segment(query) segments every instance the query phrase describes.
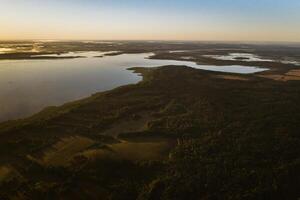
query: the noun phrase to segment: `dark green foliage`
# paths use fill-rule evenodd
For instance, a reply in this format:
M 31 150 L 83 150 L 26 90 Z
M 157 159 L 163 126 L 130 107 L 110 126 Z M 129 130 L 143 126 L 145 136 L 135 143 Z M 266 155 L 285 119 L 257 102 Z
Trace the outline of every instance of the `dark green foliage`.
M 299 188 L 300 180 L 299 139 L 291 139 L 281 135 L 269 135 L 266 137 L 260 134 L 254 134 L 250 136 L 243 136 L 227 133 L 221 134 L 208 134 L 201 139 L 184 141 L 183 144 L 177 147 L 172 154 L 172 158 L 169 165 L 169 171 L 166 176 L 153 184 L 148 190 L 147 199 L 250 199 L 296 199 L 300 196 Z M 151 198 L 154 194 L 155 198 Z
M 135 68 L 136 72 L 143 73 L 144 81 L 138 84 L 121 87 L 114 90 L 94 95 L 86 99 L 55 108 L 50 108 L 28 119 L 5 123 L 0 126 L 0 147 L 1 165 L 11 166 L 15 171 L 9 180 L 0 185 L 1 199 L 16 197 L 20 199 L 101 199 L 180 200 L 197 199 L 213 200 L 262 199 L 295 200 L 299 198 L 300 173 L 300 139 L 299 135 L 300 109 L 300 84 L 296 82 L 278 82 L 259 78 L 252 75 L 244 75 L 249 81 L 229 80 L 214 78 L 221 73 L 205 72 L 181 66 L 167 66 L 150 70 Z M 175 140 L 178 144 L 164 160 L 146 161 L 130 160 L 114 157 L 91 159 L 80 154 L 74 157 L 69 165 L 61 167 L 47 167 L 28 160 L 28 155 L 39 156 L 63 137 L 84 136 L 95 143 L 84 150 L 109 149 L 108 146 L 123 140 L 138 142 L 152 142 L 159 138 Z

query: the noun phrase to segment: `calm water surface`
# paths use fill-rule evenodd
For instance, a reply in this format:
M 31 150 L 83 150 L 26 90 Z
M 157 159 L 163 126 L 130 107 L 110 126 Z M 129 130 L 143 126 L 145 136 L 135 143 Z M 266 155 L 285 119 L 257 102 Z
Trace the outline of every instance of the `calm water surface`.
M 115 56 L 109 56 L 101 58 L 94 57 L 102 54 L 99 52 L 83 52 L 70 55 L 88 56 L 86 58 L 45 60 L 24 60 L 16 61 L 8 60 L 0 61 L 0 121 L 25 117 L 37 112 L 48 106 L 60 105 L 66 102 L 71 101 L 85 97 L 97 92 L 111 89 L 123 85 L 137 82 L 141 80 L 139 76 L 125 69 L 131 67 L 153 67 L 165 65 L 184 65 L 196 68 L 217 71 L 240 73 L 252 73 L 267 70 L 262 68 L 239 66 L 221 66 L 198 65 L 192 62 L 184 61 L 156 60 L 147 59 L 151 54 L 126 54 Z

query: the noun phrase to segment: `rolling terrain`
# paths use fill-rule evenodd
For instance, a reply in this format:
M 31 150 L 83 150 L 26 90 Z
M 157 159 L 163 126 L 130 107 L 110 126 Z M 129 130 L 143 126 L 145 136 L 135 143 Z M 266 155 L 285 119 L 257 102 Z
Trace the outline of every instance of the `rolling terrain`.
M 56 107 L 50 107 L 27 119 L 5 122 L 0 125 L 0 199 L 281 199 L 296 199 L 300 196 L 298 188 L 300 177 L 300 143 L 299 132 L 300 110 L 300 82 L 291 80 L 280 81 L 262 77 L 258 74 L 243 75 L 204 71 L 181 66 L 164 66 L 151 69 L 135 68 L 130 69 L 143 76 L 143 80 L 138 84 L 123 86 L 110 91 L 95 94 L 88 98 Z

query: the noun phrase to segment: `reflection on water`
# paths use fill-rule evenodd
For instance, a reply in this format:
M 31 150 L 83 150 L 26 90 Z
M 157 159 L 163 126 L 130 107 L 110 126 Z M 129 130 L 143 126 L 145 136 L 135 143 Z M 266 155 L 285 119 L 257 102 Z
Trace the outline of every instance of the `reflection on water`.
M 299 67 L 300 63 L 298 61 L 292 60 L 289 58 L 273 59 L 269 59 L 263 58 L 257 55 L 249 53 L 230 53 L 227 55 L 204 55 L 204 57 L 215 58 L 213 59 L 221 60 L 238 61 L 257 62 L 277 62 L 285 64 L 289 64 L 298 65 Z
M 40 49 L 43 48 L 43 45 L 39 43 L 24 43 L 20 42 L 22 43 L 6 44 L 0 44 L 0 54 L 17 53 L 21 53 L 36 52 L 40 52 Z
M 126 54 L 115 56 L 109 56 L 101 58 L 94 56 L 99 56 L 104 53 L 94 52 L 86 52 L 82 53 L 71 53 L 72 55 L 81 56 L 85 56 L 85 58 L 45 60 L 26 60 L 18 61 L 12 60 L 0 61 L 0 121 L 28 116 L 39 111 L 45 107 L 55 105 L 59 105 L 63 103 L 85 97 L 97 92 L 115 88 L 115 87 L 140 81 L 141 77 L 127 70 L 128 67 L 153 67 L 165 65 L 185 65 L 201 69 L 240 73 L 252 73 L 267 70 L 261 68 L 238 66 L 221 66 L 198 65 L 192 62 L 184 61 L 157 60 L 145 59 L 153 54 Z
M 3 54 L 8 53 L 13 51 L 15 49 L 9 48 L 0 48 L 0 54 Z
M 206 55 L 206 57 L 209 57 L 220 60 L 227 60 L 236 61 L 241 60 L 251 62 L 272 62 L 273 60 L 268 59 L 264 59 L 256 55 L 249 53 L 230 53 L 227 55 Z
M 86 52 L 70 52 L 66 53 L 56 54 L 35 55 L 31 55 L 31 57 L 55 57 L 59 58 L 70 57 L 83 57 L 87 58 L 100 57 L 104 56 L 106 54 L 117 53 L 118 51 L 99 52 L 88 51 Z

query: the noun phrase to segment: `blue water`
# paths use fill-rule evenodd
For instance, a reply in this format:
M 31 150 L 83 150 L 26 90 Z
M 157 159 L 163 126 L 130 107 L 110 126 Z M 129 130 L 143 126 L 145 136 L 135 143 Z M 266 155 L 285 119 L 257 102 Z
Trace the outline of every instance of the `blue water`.
M 97 92 L 112 89 L 118 86 L 135 83 L 141 80 L 141 77 L 126 69 L 130 67 L 153 67 L 165 65 L 184 65 L 200 69 L 247 74 L 267 70 L 262 68 L 239 66 L 221 66 L 199 65 L 193 62 L 186 61 L 160 60 L 147 59 L 152 53 L 142 54 L 126 54 L 115 56 L 110 56 L 99 58 L 93 57 L 103 54 L 99 52 L 85 52 L 81 53 L 70 53 L 66 55 L 73 55 L 86 56 L 85 58 L 44 60 L 17 60 L 19 61 L 8 60 L 0 61 L 0 121 L 25 117 L 33 114 L 48 106 L 58 105 L 85 97 Z

